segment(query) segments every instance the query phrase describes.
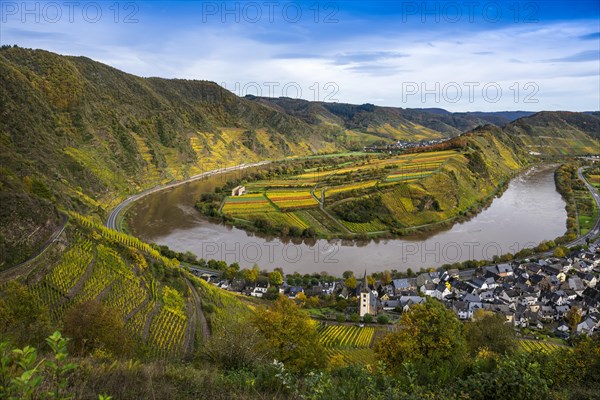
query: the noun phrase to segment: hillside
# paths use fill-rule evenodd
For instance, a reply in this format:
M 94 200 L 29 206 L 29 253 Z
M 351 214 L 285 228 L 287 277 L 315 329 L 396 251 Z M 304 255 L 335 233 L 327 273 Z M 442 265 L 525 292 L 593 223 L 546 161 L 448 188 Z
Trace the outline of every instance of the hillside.
M 249 99 L 297 117 L 310 124 L 338 126 L 346 130 L 348 135 L 362 137 L 363 141 L 372 140 L 407 140 L 411 141 L 455 136 L 478 126 L 485 125 L 487 121 L 467 114 L 435 113 L 417 109 L 406 109 L 394 107 L 383 107 L 370 104 L 357 105 L 340 103 L 313 102 L 300 99 L 245 96 Z
M 5 47 L 0 50 L 0 142 L 0 196 L 4 205 L 0 216 L 3 228 L 0 234 L 0 269 L 23 261 L 46 241 L 61 223 L 57 207 L 76 211 L 103 220 L 107 211 L 127 196 L 145 189 L 224 166 L 260 160 L 360 148 L 373 142 L 388 143 L 400 139 L 413 141 L 454 136 L 493 120 L 499 124 L 522 114 L 516 113 L 452 113 L 439 109 L 412 109 L 304 101 L 286 98 L 240 98 L 211 82 L 137 77 L 83 57 L 63 56 L 41 50 Z M 598 126 L 600 118 L 595 114 L 550 112 L 525 117 L 509 123 L 502 131 L 516 137 L 521 147 L 528 151 L 553 154 L 591 153 L 598 149 Z
M 303 155 L 337 149 L 336 130 L 313 126 L 292 116 L 238 97 L 212 82 L 139 78 L 83 57 L 67 57 L 44 51 L 4 47 L 0 52 L 0 166 L 0 188 L 3 201 L 2 224 L 0 235 L 0 268 L 23 261 L 26 255 L 46 240 L 59 221 L 54 205 L 104 217 L 106 211 L 128 195 L 156 185 L 224 166 L 291 155 Z M 13 226 L 19 229 L 4 229 Z
M 600 150 L 600 117 L 594 114 L 567 112 L 541 112 L 530 116 L 521 118 L 511 123 L 504 128 L 505 132 L 519 140 L 528 150 L 546 155 L 566 155 L 589 154 L 598 154 Z
M 93 300 L 109 308 L 124 325 L 125 334 L 135 344 L 133 350 L 138 357 L 145 358 L 191 359 L 195 357 L 210 336 L 223 330 L 227 319 L 248 315 L 251 309 L 235 296 L 215 288 L 187 272 L 179 266 L 179 262 L 162 256 L 156 249 L 128 235 L 110 230 L 88 218 L 75 213 L 70 213 L 68 224 L 59 239 L 51 244 L 44 254 L 24 267 L 0 273 L 0 281 L 16 280 L 27 286 L 28 290 L 48 312 L 50 326 L 63 326 L 70 311 L 82 305 L 86 307 Z

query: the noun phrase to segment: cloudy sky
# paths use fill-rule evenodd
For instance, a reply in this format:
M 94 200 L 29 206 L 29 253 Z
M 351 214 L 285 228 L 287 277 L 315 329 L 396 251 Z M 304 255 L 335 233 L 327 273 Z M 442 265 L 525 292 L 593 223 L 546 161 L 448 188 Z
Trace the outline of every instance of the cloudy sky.
M 403 107 L 440 107 L 453 111 L 536 110 L 600 110 L 600 7 L 597 1 L 366 1 L 282 1 L 276 0 L 227 2 L 97 1 L 14 2 L 3 0 L 0 4 L 0 43 L 47 50 L 70 55 L 83 55 L 136 75 L 207 80 L 215 81 L 238 95 L 289 96 L 313 100 L 364 103 Z

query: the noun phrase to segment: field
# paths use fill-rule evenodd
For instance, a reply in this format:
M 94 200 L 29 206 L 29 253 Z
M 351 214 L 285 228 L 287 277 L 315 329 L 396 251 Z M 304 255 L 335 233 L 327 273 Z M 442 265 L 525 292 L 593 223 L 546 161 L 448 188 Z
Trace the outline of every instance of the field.
M 519 348 L 524 351 L 530 353 L 537 353 L 541 352 L 546 353 L 550 353 L 559 349 L 563 346 L 548 342 L 532 340 L 519 340 Z
M 315 207 L 319 204 L 316 199 L 312 195 L 310 190 L 291 190 L 273 191 L 269 190 L 266 194 L 269 199 L 278 207 L 283 210 L 287 210 L 307 208 Z
M 263 194 L 249 194 L 241 196 L 228 196 L 225 201 L 222 209 L 222 213 L 231 215 L 242 214 L 265 213 L 270 212 L 277 211 L 269 201 Z
M 323 325 L 319 328 L 320 340 L 326 350 L 327 354 L 330 358 L 339 358 L 347 365 L 365 365 L 374 362 L 374 353 L 372 349 L 375 337 L 382 328 L 369 326 L 361 327 L 350 325 Z
M 600 188 L 600 175 L 588 175 L 587 178 L 590 184 L 594 185 L 595 187 Z
M 595 202 L 592 198 L 590 193 L 585 188 L 585 191 L 578 190 L 573 192 L 577 209 L 578 221 L 581 236 L 587 234 L 594 225 L 598 217 L 598 209 Z

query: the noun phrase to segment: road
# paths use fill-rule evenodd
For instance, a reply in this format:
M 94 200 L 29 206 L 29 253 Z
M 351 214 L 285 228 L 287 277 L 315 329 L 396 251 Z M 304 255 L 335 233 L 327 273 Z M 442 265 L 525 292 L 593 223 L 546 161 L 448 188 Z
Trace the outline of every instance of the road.
M 213 170 L 193 176 L 185 180 L 172 183 L 171 184 L 158 186 L 132 196 L 123 201 L 112 210 L 108 216 L 105 226 L 111 229 L 120 230 L 118 226 L 118 217 L 130 204 L 150 194 L 171 188 L 197 180 L 223 173 L 269 164 L 271 161 L 263 161 L 250 164 L 242 164 L 230 167 Z
M 580 245 L 587 245 L 586 239 L 589 238 L 591 239 L 600 233 L 600 215 L 595 223 L 594 227 L 586 234 L 568 243 L 563 246 L 567 248 Z M 584 167 L 580 167 L 577 172 L 579 178 L 583 181 L 587 188 L 590 192 L 599 210 L 600 210 L 600 195 L 595 187 L 586 180 L 583 175 L 583 171 Z M 549 251 L 540 254 L 546 256 L 552 256 L 554 251 Z
M 600 233 L 600 216 L 596 221 L 596 222 L 593 228 L 585 235 L 566 245 L 570 247 L 583 244 L 586 244 L 585 239 L 594 237 Z M 583 181 L 587 188 L 590 192 L 599 210 L 600 210 L 600 195 L 597 189 L 586 180 L 583 175 L 583 167 L 580 167 L 577 172 L 579 178 Z
M 22 274 L 26 270 L 28 265 L 33 261 L 39 257 L 47 250 L 50 245 L 58 240 L 64 231 L 66 227 L 69 220 L 67 215 L 61 213 L 61 223 L 59 227 L 50 237 L 44 244 L 42 247 L 37 250 L 26 260 L 21 263 L 0 272 L 0 282 L 5 282 L 9 280 L 13 279 L 17 276 Z

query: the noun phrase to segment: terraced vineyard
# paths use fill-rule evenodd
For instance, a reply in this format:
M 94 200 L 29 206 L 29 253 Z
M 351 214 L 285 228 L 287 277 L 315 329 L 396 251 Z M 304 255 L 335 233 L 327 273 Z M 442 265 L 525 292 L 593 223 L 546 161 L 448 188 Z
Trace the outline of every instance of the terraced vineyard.
M 33 281 L 29 289 L 50 309 L 50 317 L 54 322 L 59 323 L 67 311 L 73 306 L 92 300 L 99 301 L 111 309 L 123 320 L 128 331 L 139 340 L 145 341 L 153 354 L 162 357 L 182 356 L 184 349 L 184 344 L 187 325 L 187 313 L 185 301 L 178 291 L 155 281 L 148 270 L 148 258 L 155 262 L 164 260 L 169 263 L 169 268 L 173 268 L 173 262 L 163 257 L 154 249 L 148 245 L 126 235 L 111 231 L 84 217 L 75 216 L 74 220 L 75 228 L 69 245 L 55 264 L 46 271 L 42 279 Z M 146 249 L 150 252 L 141 252 L 137 249 Z M 90 241 L 90 237 L 95 237 L 95 242 Z
M 529 353 L 540 353 L 538 352 L 546 353 L 550 353 L 559 349 L 564 346 L 548 342 L 532 340 L 528 340 L 522 339 L 524 340 L 519 340 L 519 349 Z
M 318 206 L 318 202 L 311 194 L 310 190 L 289 190 L 275 191 L 270 190 L 266 194 L 269 199 L 278 207 L 283 210 L 289 210 L 307 208 Z
M 374 353 L 372 347 L 378 328 L 369 326 L 361 327 L 349 325 L 327 325 L 323 324 L 319 329 L 320 339 L 329 357 L 341 358 L 346 365 L 365 365 L 374 362 Z

